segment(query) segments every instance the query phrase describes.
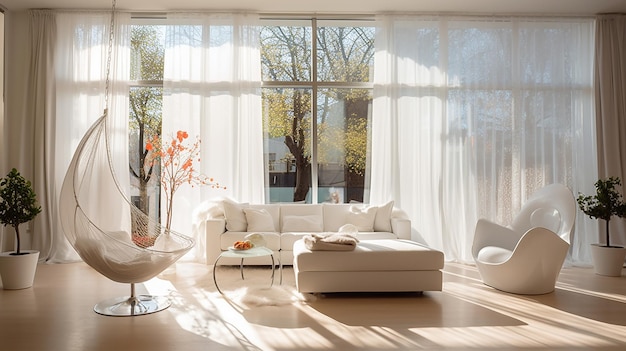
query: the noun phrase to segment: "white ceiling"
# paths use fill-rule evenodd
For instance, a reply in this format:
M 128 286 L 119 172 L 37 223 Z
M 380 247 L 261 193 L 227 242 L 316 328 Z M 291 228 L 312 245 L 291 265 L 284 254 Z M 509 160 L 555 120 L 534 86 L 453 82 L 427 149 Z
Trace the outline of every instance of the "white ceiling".
M 626 12 L 626 0 L 298 0 L 231 0 L 227 1 L 205 0 L 117 0 L 117 8 L 121 10 L 144 11 L 189 10 L 220 10 L 224 11 L 239 10 L 256 11 L 266 13 L 332 13 L 336 14 L 347 13 L 359 14 L 389 12 L 481 13 L 532 14 L 577 15 L 587 15 L 611 12 Z M 107 9 L 111 7 L 111 0 L 0 0 L 0 5 L 10 11 L 17 11 L 33 8 Z

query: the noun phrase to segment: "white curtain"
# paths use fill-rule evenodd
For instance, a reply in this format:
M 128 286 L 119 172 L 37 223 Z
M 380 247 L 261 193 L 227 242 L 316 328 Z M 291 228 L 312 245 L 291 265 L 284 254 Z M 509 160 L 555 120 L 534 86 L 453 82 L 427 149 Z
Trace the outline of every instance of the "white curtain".
M 54 82 L 54 70 L 52 57 L 55 40 L 55 15 L 49 10 L 32 10 L 28 12 L 29 18 L 29 56 L 27 92 L 31 103 L 26 106 L 26 118 L 24 118 L 20 134 L 22 146 L 25 150 L 32 150 L 34 151 L 22 160 L 28 163 L 19 167 L 20 171 L 28 170 L 29 174 L 32 165 L 32 183 L 42 209 L 41 213 L 33 223 L 32 247 L 39 250 L 41 260 L 47 259 L 51 249 L 52 239 L 49 234 L 51 225 L 55 220 L 57 206 L 53 187 L 48 186 L 48 174 L 54 170 L 55 165 L 54 160 L 50 157 L 53 150 L 48 143 L 52 137 L 50 130 L 50 120 L 54 113 L 54 96 L 49 93 Z M 25 143 L 35 141 L 32 146 Z M 29 175 L 24 175 L 30 179 Z
M 264 180 L 261 105 L 260 89 L 261 79 L 258 17 L 254 15 L 234 14 L 174 14 L 169 16 L 166 29 L 163 112 L 163 139 L 176 135 L 177 130 L 187 131 L 190 139 L 200 138 L 202 147 L 199 171 L 220 183 L 224 188 L 216 189 L 209 187 L 193 188 L 185 183 L 175 194 L 172 229 L 185 233 L 193 233 L 197 241 L 196 248 L 192 253 L 198 261 L 202 259 L 204 250 L 204 236 L 203 229 L 191 226 L 200 221 L 192 216 L 203 202 L 217 198 L 228 197 L 243 202 L 264 203 Z
M 623 139 L 626 135 L 626 14 L 609 14 L 598 16 L 596 20 L 597 43 L 595 53 L 595 79 L 597 134 L 599 142 L 599 171 L 601 179 L 617 175 L 622 181 L 622 189 L 626 189 L 626 143 Z M 626 219 L 615 217 L 610 220 L 611 244 L 626 246 Z M 605 243 L 605 223 L 598 221 L 601 235 L 597 242 Z M 595 189 L 590 185 L 588 193 L 593 193 Z
M 593 19 L 563 19 L 479 17 L 380 16 L 377 23 L 372 134 L 372 181 L 370 202 L 379 203 L 391 199 L 410 216 L 414 230 L 413 237 L 445 252 L 446 259 L 470 263 L 474 227 L 478 218 L 486 218 L 507 225 L 526 199 L 541 186 L 552 183 L 565 183 L 576 195 L 580 186 L 595 182 L 595 147 L 593 111 Z M 581 263 L 590 261 L 587 243 L 595 240 L 583 234 L 590 224 L 579 215 L 570 261 Z
M 106 12 L 58 12 L 56 16 L 56 42 L 54 60 L 56 73 L 56 84 L 49 94 L 56 95 L 56 110 L 49 127 L 53 137 L 46 141 L 49 149 L 53 151 L 53 158 L 56 168 L 48 176 L 55 191 L 57 201 L 66 170 L 79 142 L 92 123 L 102 115 L 105 107 L 105 88 L 110 21 L 111 14 Z M 108 108 L 109 112 L 111 151 L 115 157 L 114 162 L 118 180 L 123 187 L 128 188 L 128 97 L 130 21 L 130 15 L 125 13 L 117 13 L 116 18 L 114 42 L 112 54 Z M 80 259 L 66 240 L 58 219 L 52 229 L 53 241 L 52 251 L 49 262 L 64 262 Z M 100 214 L 101 218 L 93 218 L 97 222 L 111 222 L 109 209 L 119 208 L 119 203 L 114 203 L 112 198 L 104 194 L 94 194 L 93 199 L 102 210 Z

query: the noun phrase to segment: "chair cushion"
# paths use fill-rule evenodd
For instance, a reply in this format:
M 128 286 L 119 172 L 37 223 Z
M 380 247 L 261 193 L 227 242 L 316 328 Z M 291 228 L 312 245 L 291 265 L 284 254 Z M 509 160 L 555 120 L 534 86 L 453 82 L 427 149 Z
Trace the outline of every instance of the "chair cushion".
M 481 248 L 477 256 L 477 260 L 481 262 L 488 263 L 502 263 L 508 260 L 512 256 L 513 251 L 504 248 L 493 246 L 488 246 Z

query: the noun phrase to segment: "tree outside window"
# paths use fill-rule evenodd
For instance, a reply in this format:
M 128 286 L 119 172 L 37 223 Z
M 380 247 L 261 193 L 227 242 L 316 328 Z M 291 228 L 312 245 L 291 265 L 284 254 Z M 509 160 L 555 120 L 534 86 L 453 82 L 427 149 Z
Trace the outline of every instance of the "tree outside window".
M 129 169 L 131 177 L 131 182 L 138 190 L 138 195 L 134 196 L 136 206 L 145 213 L 159 219 L 160 173 L 160 163 L 146 162 L 149 155 L 146 145 L 148 141 L 161 136 L 162 106 L 164 55 L 164 27 L 157 25 L 133 25 L 131 33 L 131 80 L 135 82 L 131 87 L 129 93 L 129 104 L 130 108 L 129 121 Z M 154 206 L 149 206 L 150 202 Z
M 363 201 L 366 186 L 365 182 L 368 141 L 368 130 L 372 99 L 370 78 L 374 52 L 374 29 L 365 22 L 350 23 L 350 26 L 314 20 L 305 24 L 286 21 L 264 26 L 261 33 L 261 46 L 264 87 L 263 94 L 266 147 L 265 152 L 268 166 L 270 161 L 267 155 L 274 154 L 280 155 L 273 162 L 273 170 L 268 170 L 270 202 L 291 201 L 297 202 L 350 201 Z

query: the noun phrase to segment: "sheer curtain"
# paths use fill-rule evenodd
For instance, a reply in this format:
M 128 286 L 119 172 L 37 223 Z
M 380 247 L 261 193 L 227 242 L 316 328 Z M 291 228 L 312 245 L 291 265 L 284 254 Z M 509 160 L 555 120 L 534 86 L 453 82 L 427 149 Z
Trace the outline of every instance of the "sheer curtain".
M 78 144 L 89 127 L 102 115 L 105 105 L 105 90 L 106 64 L 109 36 L 110 12 L 58 12 L 56 16 L 56 43 L 54 59 L 56 74 L 56 84 L 48 94 L 56 95 L 56 110 L 49 126 L 53 138 L 47 139 L 48 146 L 53 152 L 56 167 L 48 176 L 57 201 L 67 168 Z M 116 13 L 115 38 L 111 69 L 111 79 L 109 107 L 110 135 L 116 174 L 122 186 L 128 187 L 128 98 L 130 15 L 125 13 Z M 60 224 L 57 220 L 51 229 L 53 241 L 52 253 L 48 261 L 59 262 L 78 260 L 78 256 L 65 238 Z M 109 219 L 110 213 L 106 208 L 118 208 L 120 204 L 108 203 L 107 197 L 94 194 L 94 201 L 98 202 L 105 220 Z
M 414 229 L 413 238 L 444 251 L 447 260 L 471 262 L 471 248 L 475 223 L 481 217 L 508 225 L 523 202 L 538 188 L 551 183 L 566 183 L 576 195 L 581 184 L 593 184 L 595 177 L 595 150 L 592 78 L 593 19 L 564 19 L 481 17 L 380 16 L 377 24 L 372 133 L 372 169 L 371 202 L 376 203 L 391 199 L 410 216 Z M 594 240 L 584 233 L 590 224 L 581 217 L 577 222 L 578 233 L 573 240 L 571 262 L 590 262 L 588 243 Z
M 193 188 L 185 183 L 175 195 L 172 229 L 185 233 L 193 233 L 197 241 L 194 253 L 196 259 L 202 260 L 204 249 L 204 237 L 202 228 L 192 228 L 192 224 L 199 222 L 191 216 L 202 202 L 220 197 L 229 197 L 241 202 L 264 203 L 264 182 L 262 128 L 260 86 L 261 82 L 258 17 L 254 15 L 234 14 L 169 14 L 166 28 L 163 111 L 163 138 L 175 135 L 178 130 L 187 131 L 191 140 L 197 136 L 201 139 L 201 153 L 200 172 L 218 181 L 226 189 L 214 189 L 210 187 Z

